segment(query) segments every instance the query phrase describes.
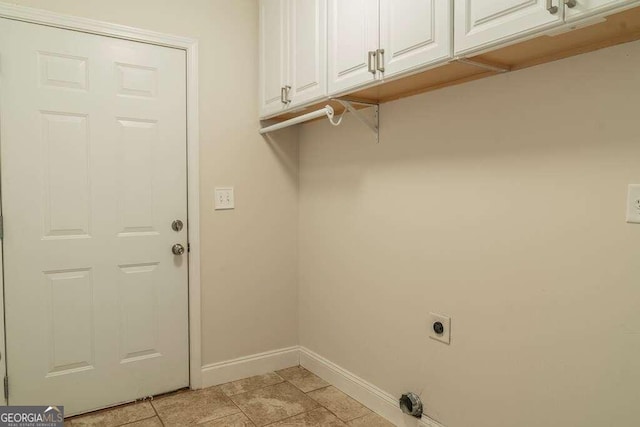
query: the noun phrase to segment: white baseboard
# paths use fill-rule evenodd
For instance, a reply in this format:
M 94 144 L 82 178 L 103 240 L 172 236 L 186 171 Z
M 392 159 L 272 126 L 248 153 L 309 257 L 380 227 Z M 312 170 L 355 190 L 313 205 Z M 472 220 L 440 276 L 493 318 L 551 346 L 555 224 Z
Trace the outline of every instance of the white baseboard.
M 301 365 L 380 415 L 387 419 L 397 426 L 408 427 L 444 427 L 443 425 L 425 415 L 418 419 L 406 415 L 399 409 L 397 398 L 341 367 L 308 349 L 301 346 L 293 346 L 203 366 L 202 371 L 202 387 L 209 387 L 294 366 Z
M 277 370 L 299 365 L 299 346 L 292 346 L 294 347 L 285 348 L 252 355 L 230 360 L 202 366 L 202 387 L 209 387 L 256 375 L 260 375 Z
M 403 414 L 399 408 L 397 398 L 379 388 L 308 349 L 303 346 L 299 347 L 300 355 L 300 365 L 317 375 L 396 425 L 410 427 L 444 427 L 443 425 L 425 415 L 419 420 L 413 417 Z

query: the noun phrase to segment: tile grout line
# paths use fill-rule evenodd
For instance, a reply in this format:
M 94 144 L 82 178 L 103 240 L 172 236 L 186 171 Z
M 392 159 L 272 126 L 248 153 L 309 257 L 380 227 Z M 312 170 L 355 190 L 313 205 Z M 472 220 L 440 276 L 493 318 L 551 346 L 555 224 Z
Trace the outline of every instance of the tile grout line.
M 245 413 L 239 405 L 234 401 L 233 402 L 232 396 L 226 396 L 223 392 L 218 389 L 240 412 L 239 413 L 243 414 L 249 421 L 253 426 L 256 426 L 256 424 L 252 418 L 246 413 Z M 215 386 L 218 387 L 220 386 Z M 243 394 L 245 393 L 240 393 Z
M 366 409 L 371 413 L 365 414 L 365 415 L 348 420 L 344 420 L 330 409 L 317 400 L 311 396 L 307 396 L 311 399 L 318 403 L 320 407 L 324 408 L 329 412 L 335 416 L 335 417 L 346 425 L 352 421 L 369 416 L 370 414 L 375 412 L 360 402 L 354 399 L 347 395 L 349 397 Z M 332 387 L 336 388 L 337 390 L 346 395 L 347 394 L 342 392 L 331 384 L 327 386 L 323 387 L 304 393 L 307 395 L 312 392 Z
M 122 427 L 126 426 L 139 422 L 151 419 L 156 417 L 156 415 L 151 415 L 153 416 L 143 418 L 123 424 L 118 425 L 117 427 Z
M 163 421 L 153 403 L 153 399 L 150 403 L 154 411 L 160 422 L 163 427 L 165 426 L 164 421 Z
M 317 403 L 318 403 L 319 407 L 323 408 L 336 417 L 336 419 L 337 419 L 342 422 L 346 425 L 347 423 L 348 422 L 344 421 L 336 414 L 327 407 L 317 400 L 315 399 L 311 396 L 309 396 L 309 393 L 319 390 L 321 390 L 332 386 L 330 383 L 329 385 L 313 390 L 310 391 L 305 393 L 305 395 Z
M 252 392 L 276 385 L 281 384 L 288 381 L 278 375 L 281 380 L 282 378 L 282 381 L 277 383 L 271 384 L 265 386 L 259 387 L 254 389 L 231 395 L 227 395 L 221 390 L 220 389 L 221 386 L 232 383 L 232 382 L 222 384 L 210 387 L 209 388 L 215 387 L 216 388 L 225 396 L 229 398 Z
M 323 406 L 319 406 L 309 411 L 304 411 L 282 419 L 265 425 L 262 427 L 267 427 L 275 425 L 275 424 L 283 422 L 291 419 L 292 418 L 305 414 L 306 414 L 319 409 L 323 409 Z
M 253 425 L 258 426 L 250 416 L 242 410 L 242 408 L 233 401 L 232 397 L 238 396 L 281 384 L 286 383 L 292 386 L 297 390 L 304 394 L 307 397 L 315 402 L 320 406 L 314 408 L 310 411 L 303 411 L 299 413 L 265 425 L 262 427 L 267 427 L 300 415 L 322 408 L 326 409 L 331 413 L 338 419 L 342 422 L 342 420 L 326 408 L 319 402 L 306 394 L 308 393 L 301 390 L 301 389 L 293 384 L 288 380 L 285 379 L 274 371 L 283 381 L 278 383 L 273 384 L 258 388 L 241 393 L 236 394 L 231 396 L 225 396 L 230 399 L 235 406 L 248 418 Z M 331 386 L 331 384 L 327 385 L 327 386 L 318 388 L 317 390 Z M 221 387 L 219 385 L 214 387 Z M 308 392 L 315 391 L 316 390 L 312 390 Z
M 241 407 L 237 403 L 233 401 L 232 397 L 235 396 L 239 396 L 242 394 L 250 393 L 253 391 L 265 389 L 265 388 L 284 383 L 288 382 L 274 371 L 274 375 L 275 374 L 283 381 L 281 382 L 262 387 L 242 393 L 235 394 L 232 396 L 228 396 L 221 391 L 222 394 L 233 403 L 240 412 L 242 414 L 248 419 L 250 423 L 256 426 L 258 425 L 253 420 L 247 413 L 243 411 Z M 217 386 L 219 390 L 219 385 Z M 267 425 L 274 424 L 272 423 Z M 230 383 L 225 383 L 228 384 Z M 225 384 L 220 384 L 223 385 Z

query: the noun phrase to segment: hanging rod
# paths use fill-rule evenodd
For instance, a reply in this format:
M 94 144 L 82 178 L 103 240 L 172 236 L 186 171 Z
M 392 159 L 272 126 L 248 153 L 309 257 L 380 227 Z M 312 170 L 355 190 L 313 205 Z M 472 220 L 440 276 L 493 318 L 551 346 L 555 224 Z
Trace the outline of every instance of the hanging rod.
M 264 134 L 292 126 L 301 123 L 309 121 L 326 115 L 330 120 L 334 115 L 334 109 L 330 105 L 326 105 L 324 108 L 287 120 L 273 125 L 262 128 L 259 131 L 260 134 Z
M 504 73 L 510 71 L 510 68 L 506 66 L 502 66 L 494 65 L 476 61 L 462 57 L 457 57 L 452 60 L 462 63 L 495 72 Z
M 375 136 L 377 142 L 379 142 L 379 108 L 378 104 L 349 98 L 331 98 L 331 100 L 339 103 L 344 107 L 344 111 L 337 120 L 334 120 L 335 111 L 332 106 L 328 105 L 321 109 L 269 126 L 260 129 L 258 133 L 264 134 L 302 123 L 325 116 L 327 117 L 332 125 L 336 126 L 340 125 L 346 112 L 350 112 L 360 121 L 372 130 Z M 354 104 L 374 108 L 373 119 L 366 117 L 352 105 Z

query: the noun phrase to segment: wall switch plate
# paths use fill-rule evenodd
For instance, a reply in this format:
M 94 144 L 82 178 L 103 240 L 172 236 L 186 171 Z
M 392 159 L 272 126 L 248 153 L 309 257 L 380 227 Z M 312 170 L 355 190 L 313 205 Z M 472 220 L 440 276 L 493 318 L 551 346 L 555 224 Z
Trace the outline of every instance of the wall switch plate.
M 430 313 L 428 321 L 429 334 L 430 338 L 440 341 L 447 344 L 450 344 L 450 331 L 451 321 L 450 317 L 434 313 Z
M 215 188 L 215 193 L 214 210 L 225 210 L 234 209 L 234 191 L 233 187 L 225 187 L 223 188 Z
M 626 218 L 626 222 L 631 223 L 640 223 L 640 184 L 631 184 L 628 186 L 627 209 Z

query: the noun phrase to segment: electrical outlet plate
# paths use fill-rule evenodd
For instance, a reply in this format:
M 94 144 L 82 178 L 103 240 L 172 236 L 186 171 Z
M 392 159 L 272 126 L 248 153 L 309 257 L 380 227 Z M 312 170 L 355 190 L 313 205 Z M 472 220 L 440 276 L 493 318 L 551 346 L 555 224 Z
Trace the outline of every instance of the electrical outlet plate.
M 450 317 L 434 313 L 429 313 L 429 321 L 428 325 L 430 338 L 440 341 L 446 344 L 450 344 L 450 335 L 451 319 Z M 444 329 L 442 334 L 435 333 L 433 325 L 437 322 L 442 323 Z
M 215 193 L 214 210 L 225 210 L 234 209 L 234 191 L 233 187 L 221 187 L 219 188 L 215 188 Z
M 628 186 L 627 209 L 626 218 L 626 222 L 631 223 L 640 223 L 640 184 L 631 184 Z

